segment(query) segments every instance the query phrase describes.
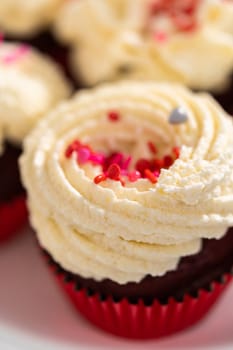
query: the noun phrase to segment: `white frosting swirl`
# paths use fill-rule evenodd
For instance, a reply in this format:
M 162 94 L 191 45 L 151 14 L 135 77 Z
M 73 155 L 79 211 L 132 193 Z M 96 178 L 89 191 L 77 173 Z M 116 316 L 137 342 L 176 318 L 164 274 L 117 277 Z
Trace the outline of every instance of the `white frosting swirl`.
M 8 33 L 15 36 L 31 36 L 48 25 L 54 19 L 58 9 L 65 0 L 0 0 L 0 31 Z
M 210 90 L 222 90 L 226 87 L 233 69 L 233 3 L 220 0 L 202 0 L 197 9 L 196 18 L 198 23 L 197 28 L 191 31 L 178 31 L 168 15 L 159 13 L 152 18 L 148 18 L 149 5 L 151 0 L 82 0 L 66 2 L 61 10 L 56 23 L 55 31 L 60 39 L 72 45 L 71 61 L 75 74 L 89 86 L 105 80 L 117 80 L 123 77 L 135 79 L 165 81 L 176 81 L 184 83 L 192 88 Z
M 0 121 L 3 137 L 15 143 L 20 143 L 24 137 L 40 118 L 45 114 L 60 101 L 68 97 L 71 91 L 70 87 L 65 77 L 56 65 L 50 59 L 31 48 L 28 48 L 18 44 L 12 44 L 4 42 L 0 46 Z
M 184 88 L 167 84 L 125 82 L 76 95 L 71 101 L 63 104 L 42 121 L 26 139 L 21 164 L 23 182 L 28 191 L 29 204 L 32 224 L 37 232 L 40 243 L 53 257 L 56 261 L 69 271 L 98 280 L 109 278 L 122 284 L 131 281 L 139 281 L 148 274 L 159 276 L 176 267 L 181 257 L 197 253 L 201 248 L 201 238 L 221 238 L 233 221 L 232 207 L 233 203 L 233 126 L 231 118 L 207 95 L 195 95 Z M 92 179 L 101 172 L 99 167 L 90 164 L 78 165 L 75 154 L 70 158 L 65 157 L 65 149 L 75 139 L 87 142 L 95 149 L 110 151 L 116 147 L 135 156 L 146 156 L 142 146 L 149 140 L 154 140 L 162 154 L 174 145 L 181 146 L 181 155 L 168 170 L 163 169 L 157 183 L 153 184 L 146 179 L 141 179 L 124 187 L 120 183 L 109 179 L 96 185 Z M 168 122 L 169 115 L 178 105 L 186 110 L 188 118 L 186 123 L 173 125 Z M 117 123 L 110 122 L 107 116 L 108 110 L 117 110 L 121 117 Z

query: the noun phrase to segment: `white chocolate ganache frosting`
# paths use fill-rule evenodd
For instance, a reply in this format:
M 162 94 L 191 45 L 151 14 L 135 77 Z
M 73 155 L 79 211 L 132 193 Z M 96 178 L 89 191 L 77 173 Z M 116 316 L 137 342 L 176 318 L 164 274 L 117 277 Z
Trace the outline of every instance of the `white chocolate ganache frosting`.
M 99 280 L 107 278 L 122 284 L 132 281 L 139 281 L 147 275 L 160 276 L 176 268 L 181 258 L 199 252 L 202 245 L 202 239 L 221 238 L 233 223 L 233 126 L 231 118 L 225 113 L 209 95 L 194 94 L 182 87 L 170 84 L 125 82 L 106 86 L 90 91 L 84 91 L 78 94 L 71 100 L 61 105 L 42 121 L 25 140 L 23 154 L 20 160 L 23 182 L 28 192 L 28 196 L 31 222 L 37 233 L 40 244 L 65 269 L 84 277 Z
M 75 0 L 66 2 L 59 12 L 55 27 L 55 32 L 60 40 L 71 45 L 72 49 L 71 60 L 75 75 L 88 85 L 92 85 L 101 81 L 118 80 L 124 78 L 138 79 L 143 80 L 174 81 L 186 84 L 191 88 L 218 91 L 224 90 L 227 86 L 233 69 L 233 2 L 220 0 L 193 0 L 183 1 L 169 0 Z
M 31 36 L 33 35 L 50 24 L 55 17 L 57 12 L 59 8 L 65 0 L 0 0 L 0 31 L 16 36 Z
M 21 143 L 25 136 L 36 123 L 41 118 L 52 108 L 59 102 L 63 100 L 69 96 L 71 92 L 71 88 L 63 73 L 51 59 L 28 46 L 21 44 L 1 42 L 0 45 L 0 126 L 3 139 L 7 139 L 14 143 Z

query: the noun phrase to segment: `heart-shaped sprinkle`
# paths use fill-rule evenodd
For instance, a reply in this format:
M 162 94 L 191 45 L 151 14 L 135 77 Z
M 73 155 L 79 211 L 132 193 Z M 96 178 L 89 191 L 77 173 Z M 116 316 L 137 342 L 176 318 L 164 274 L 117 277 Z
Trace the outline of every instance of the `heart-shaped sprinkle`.
M 180 124 L 188 121 L 188 116 L 186 112 L 182 107 L 178 107 L 178 108 L 173 109 L 170 115 L 169 116 L 169 123 L 174 124 Z

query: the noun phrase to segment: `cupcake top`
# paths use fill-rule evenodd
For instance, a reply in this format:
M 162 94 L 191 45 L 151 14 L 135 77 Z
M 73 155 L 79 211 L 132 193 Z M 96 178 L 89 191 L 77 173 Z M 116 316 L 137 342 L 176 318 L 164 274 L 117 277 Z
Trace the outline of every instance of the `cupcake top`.
M 41 244 L 59 264 L 69 271 L 98 280 L 109 278 L 121 284 L 131 281 L 139 281 L 147 275 L 158 276 L 176 268 L 181 257 L 197 253 L 201 248 L 202 238 L 221 238 L 233 221 L 232 207 L 233 203 L 233 126 L 231 118 L 207 95 L 196 95 L 179 86 L 166 84 L 125 82 L 99 88 L 93 91 L 85 91 L 77 95 L 71 100 L 61 105 L 39 124 L 25 140 L 24 153 L 21 159 L 22 178 L 28 193 L 32 224 L 36 230 Z
M 59 6 L 65 1 L 63 0 L 8 0 L 0 0 L 0 30 L 11 35 L 18 36 L 31 36 L 41 29 L 49 24 L 54 18 Z
M 146 80 L 165 80 L 182 82 L 195 89 L 222 90 L 226 87 L 233 69 L 233 1 L 213 0 L 190 0 L 186 1 L 170 0 L 81 0 L 66 2 L 58 15 L 55 30 L 59 38 L 73 47 L 71 60 L 75 71 L 88 86 L 104 80 L 117 80 L 123 77 Z
M 38 120 L 60 101 L 68 97 L 71 91 L 70 86 L 65 77 L 56 64 L 48 58 L 30 47 L 23 44 L 1 42 L 0 47 L 0 132 L 2 135 L 2 141 L 6 139 L 14 143 L 20 143 L 25 136 Z

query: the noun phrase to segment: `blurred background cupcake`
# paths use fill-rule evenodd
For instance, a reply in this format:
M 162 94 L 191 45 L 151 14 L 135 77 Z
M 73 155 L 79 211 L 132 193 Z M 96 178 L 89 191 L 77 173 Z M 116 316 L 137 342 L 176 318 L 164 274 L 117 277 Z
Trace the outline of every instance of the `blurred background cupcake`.
M 99 88 L 93 91 L 79 93 L 71 100 L 61 105 L 42 121 L 25 140 L 21 166 L 23 182 L 27 190 L 31 222 L 37 234 L 38 239 L 60 284 L 80 312 L 93 323 L 111 333 L 132 338 L 149 338 L 170 334 L 193 324 L 203 317 L 217 299 L 231 279 L 231 270 L 233 262 L 233 231 L 228 229 L 233 223 L 232 207 L 233 203 L 232 193 L 233 187 L 233 127 L 232 120 L 209 95 L 194 94 L 179 86 L 168 84 L 126 82 Z
M 53 107 L 60 101 L 68 97 L 71 92 L 71 87 L 64 75 L 53 61 L 25 44 L 1 42 L 0 47 L 0 127 L 1 131 L 0 174 L 0 241 L 6 238 L 10 235 L 25 221 L 26 215 L 26 211 L 24 199 L 24 192 L 21 185 L 18 164 L 18 158 L 21 152 L 21 144 L 23 139 L 36 123 L 41 118 Z
M 66 0 L 38 0 L 34 1 L 20 0 L 0 0 L 0 30 L 8 40 L 14 41 L 19 39 L 47 54 L 54 58 L 63 68 L 69 76 L 69 71 L 67 57 L 68 52 L 67 48 L 56 41 L 50 31 L 52 24 L 56 17 L 58 11 L 61 6 Z
M 6 34 L 11 36 L 21 38 L 32 37 L 36 35 L 46 29 L 51 24 L 54 19 L 59 8 L 64 1 L 65 0 L 39 0 L 35 1 L 19 0 L 1 0 L 0 5 L 0 30 Z
M 84 85 L 91 86 L 103 81 L 117 80 L 125 78 L 162 81 L 166 80 L 181 82 L 195 90 L 207 90 L 215 94 L 226 109 L 230 110 L 232 106 L 232 97 L 233 51 L 233 5 L 232 1 L 214 0 L 189 0 L 185 1 L 175 0 L 82 0 L 78 1 L 68 1 L 62 6 L 56 19 L 55 32 L 60 41 L 71 46 L 71 63 L 74 74 Z

